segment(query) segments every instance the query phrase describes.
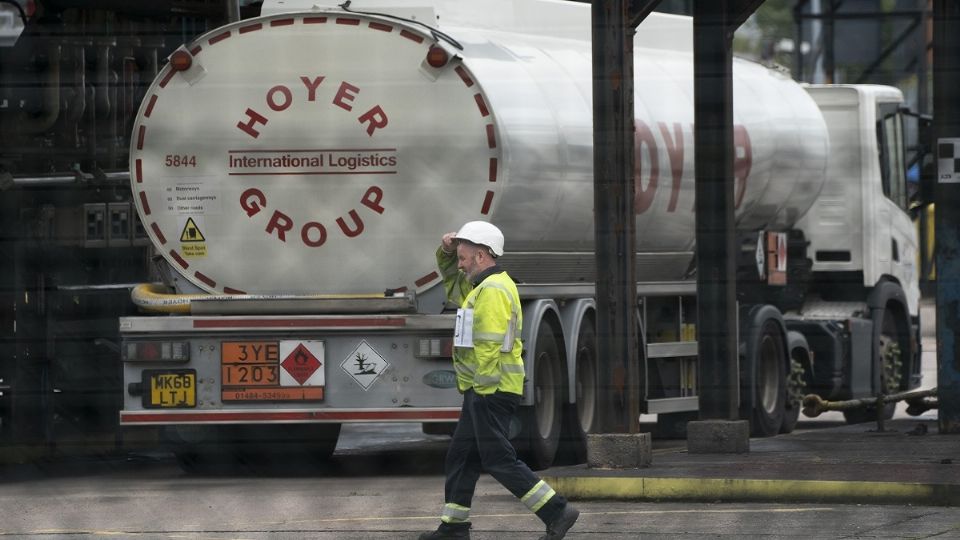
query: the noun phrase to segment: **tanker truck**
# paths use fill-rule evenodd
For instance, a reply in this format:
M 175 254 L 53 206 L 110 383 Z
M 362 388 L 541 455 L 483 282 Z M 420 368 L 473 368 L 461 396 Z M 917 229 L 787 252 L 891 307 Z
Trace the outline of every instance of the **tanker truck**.
M 548 467 L 559 453 L 583 457 L 585 437 L 597 424 L 598 362 L 595 324 L 590 6 L 549 0 L 499 0 L 476 3 L 451 0 L 287 1 L 265 2 L 260 16 L 213 29 L 175 51 L 146 93 L 132 130 L 129 165 L 136 209 L 156 252 L 165 282 L 141 285 L 131 295 L 144 315 L 120 318 L 125 395 L 119 422 L 127 429 L 155 425 L 186 468 L 218 458 L 225 451 L 257 459 L 268 445 L 297 447 L 322 458 L 334 450 L 341 424 L 353 422 L 417 422 L 437 429 L 458 419 L 460 401 L 451 364 L 453 313 L 448 309 L 434 255 L 441 235 L 470 220 L 487 220 L 502 228 L 508 241 L 500 263 L 520 284 L 526 377 L 523 400 L 510 435 L 532 467 Z M 906 209 L 900 91 L 884 86 L 802 86 L 779 70 L 734 60 L 735 203 L 738 264 L 740 411 L 757 437 L 793 430 L 805 392 L 831 399 L 864 397 L 919 386 L 917 239 Z M 698 410 L 693 147 L 692 23 L 688 18 L 653 13 L 638 29 L 635 39 L 637 293 L 640 309 L 641 414 L 657 414 L 658 432 L 680 432 Z M 866 421 L 878 411 L 848 412 L 848 422 Z

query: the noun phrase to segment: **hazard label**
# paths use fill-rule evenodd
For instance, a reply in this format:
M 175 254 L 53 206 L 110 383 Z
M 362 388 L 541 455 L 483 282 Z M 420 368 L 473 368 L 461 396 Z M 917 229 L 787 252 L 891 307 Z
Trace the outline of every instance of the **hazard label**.
M 389 363 L 375 350 L 365 341 L 361 341 L 357 348 L 340 364 L 342 369 L 356 381 L 364 390 L 368 390 L 381 374 L 389 367 Z
M 188 217 L 182 231 L 180 238 L 180 242 L 204 242 L 205 238 L 199 228 L 191 217 Z
M 193 217 L 188 216 L 180 218 L 182 224 L 180 237 L 181 247 L 181 252 L 185 258 L 202 258 L 207 256 L 207 246 L 205 242 L 205 237 L 201 230 L 203 226 L 203 216 L 197 216 Z
M 764 280 L 766 277 L 766 262 L 764 240 L 765 233 L 761 230 L 758 234 L 757 242 L 755 252 L 756 263 L 758 272 L 758 276 L 760 280 Z
M 778 232 L 769 232 L 767 235 L 767 284 L 772 285 L 785 285 L 787 280 L 786 272 L 787 268 L 787 237 L 786 233 Z
M 280 341 L 280 368 L 280 386 L 323 386 L 325 382 L 324 371 L 324 343 L 320 341 Z

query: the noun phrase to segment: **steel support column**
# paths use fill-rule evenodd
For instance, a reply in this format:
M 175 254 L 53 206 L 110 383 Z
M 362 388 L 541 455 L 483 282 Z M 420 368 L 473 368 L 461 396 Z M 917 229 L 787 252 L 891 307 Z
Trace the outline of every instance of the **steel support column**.
M 734 420 L 738 418 L 739 386 L 736 293 L 736 253 L 734 235 L 734 165 L 732 58 L 732 43 L 734 31 L 762 1 L 710 0 L 697 0 L 694 5 L 694 115 L 696 223 L 699 347 L 699 402 L 701 420 Z
M 960 433 L 960 351 L 957 347 L 956 338 L 960 325 L 960 214 L 955 209 L 960 207 L 960 112 L 960 34 L 956 29 L 960 23 L 960 3 L 950 0 L 934 0 L 934 44 L 933 67 L 934 128 L 936 140 L 938 170 L 935 192 L 936 207 L 935 222 L 937 286 L 937 316 L 939 429 L 940 433 Z
M 592 3 L 594 168 L 594 184 L 598 353 L 599 385 L 599 413 L 598 430 L 603 433 L 639 433 L 639 396 L 636 385 L 638 379 L 635 256 L 634 180 L 633 132 L 634 128 L 633 63 L 633 32 L 628 27 L 627 0 L 611 0 Z
M 823 35 L 823 42 L 824 68 L 825 78 L 824 83 L 831 84 L 835 83 L 836 72 L 835 59 L 835 44 L 836 46 L 835 33 L 836 11 L 838 10 L 840 2 L 834 2 L 834 0 L 824 0 L 826 8 L 826 15 L 822 29 Z
M 594 175 L 597 323 L 598 343 L 599 418 L 597 430 L 602 433 L 639 433 L 640 391 L 640 353 L 642 345 L 638 337 L 635 260 L 634 161 L 634 112 L 633 25 L 639 24 L 660 0 L 607 0 L 592 3 Z

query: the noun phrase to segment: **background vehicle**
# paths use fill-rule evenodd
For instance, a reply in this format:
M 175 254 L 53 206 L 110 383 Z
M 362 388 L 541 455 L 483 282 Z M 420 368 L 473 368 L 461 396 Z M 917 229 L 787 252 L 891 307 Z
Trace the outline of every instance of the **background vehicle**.
M 128 136 L 141 98 L 162 65 L 162 60 L 187 38 L 227 22 L 222 1 L 136 2 L 49 0 L 0 2 L 0 307 L 0 455 L 25 449 L 71 451 L 83 448 L 109 449 L 121 442 L 117 414 L 122 404 L 122 373 L 119 360 L 117 317 L 138 312 L 128 299 L 131 285 L 156 279 L 151 245 L 131 204 L 127 163 Z
M 489 219 L 507 231 L 508 245 L 501 264 L 523 283 L 525 356 L 528 373 L 516 441 L 536 467 L 548 466 L 562 444 L 576 455 L 596 418 L 596 337 L 594 329 L 589 7 L 556 2 L 516 1 L 491 9 L 438 1 L 430 9 L 382 1 L 371 14 L 357 1 L 347 12 L 328 2 L 310 11 L 290 12 L 291 3 L 263 6 L 264 17 L 218 28 L 179 49 L 149 89 L 135 124 L 130 157 L 135 204 L 151 240 L 170 268 L 168 283 L 177 294 L 142 288 L 137 297 L 145 307 L 190 313 L 122 318 L 125 392 L 122 425 L 161 425 L 187 465 L 209 457 L 214 448 L 237 450 L 281 437 L 314 439 L 316 453 L 332 452 L 339 423 L 355 421 L 451 421 L 459 404 L 449 364 L 451 323 L 432 258 L 439 234 L 469 219 Z M 919 381 L 917 242 L 906 208 L 900 93 L 893 88 L 870 86 L 801 87 L 775 71 L 736 60 L 737 225 L 744 251 L 740 265 L 742 412 L 758 436 L 791 430 L 799 414 L 798 397 L 807 390 L 832 400 L 916 387 Z M 638 288 L 642 309 L 644 413 L 659 413 L 661 431 L 677 433 L 698 409 L 693 235 L 690 24 L 685 18 L 653 15 L 637 34 Z M 867 412 L 848 416 L 850 422 L 870 419 Z

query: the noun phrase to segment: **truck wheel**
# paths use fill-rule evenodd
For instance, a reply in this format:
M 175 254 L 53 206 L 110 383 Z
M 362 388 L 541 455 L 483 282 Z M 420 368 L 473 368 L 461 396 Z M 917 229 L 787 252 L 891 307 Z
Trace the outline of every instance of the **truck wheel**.
M 771 306 L 761 306 L 750 311 L 746 323 L 746 360 L 744 369 L 753 369 L 753 373 L 748 372 L 740 374 L 747 385 L 742 391 L 742 395 L 752 395 L 752 407 L 748 413 L 751 420 L 751 436 L 768 437 L 778 434 L 782 426 L 786 396 L 786 375 L 787 357 L 779 310 Z
M 591 319 L 582 325 L 578 341 L 576 364 L 576 379 L 577 419 L 582 433 L 588 433 L 592 431 L 597 418 L 597 363 L 597 346 L 596 333 Z
M 804 371 L 801 363 L 794 358 L 791 358 L 791 371 L 788 376 L 787 385 L 787 396 L 785 402 L 783 419 L 780 430 L 781 433 L 791 433 L 795 428 L 798 421 L 802 405 L 802 400 L 804 393 Z
M 561 426 L 563 395 L 563 378 L 562 364 L 558 345 L 551 325 L 543 320 L 539 329 L 534 352 L 534 364 L 533 405 L 521 407 L 518 413 L 522 427 L 517 446 L 521 457 L 531 469 L 538 470 L 549 467 L 553 463 L 559 445 Z
M 910 339 L 905 320 L 901 322 L 902 317 L 897 310 L 892 309 L 888 306 L 883 311 L 881 325 L 877 344 L 881 371 L 881 378 L 880 383 L 885 395 L 899 392 L 902 380 L 904 352 L 909 350 Z M 847 424 L 863 423 L 876 421 L 877 417 L 876 407 L 867 407 L 843 412 Z M 885 420 L 893 419 L 896 408 L 896 403 L 889 403 L 884 405 L 882 413 Z
M 788 331 L 788 349 L 790 353 L 790 371 L 787 376 L 786 395 L 783 420 L 780 430 L 781 433 L 791 433 L 795 428 L 798 421 L 802 406 L 802 400 L 806 391 L 806 366 L 811 365 L 809 346 L 807 340 L 801 333 L 794 331 Z
M 563 405 L 563 427 L 556 462 L 564 464 L 577 464 L 587 461 L 586 434 L 593 430 L 597 417 L 597 350 L 596 333 L 592 316 L 582 321 L 578 337 L 575 361 L 575 404 Z

